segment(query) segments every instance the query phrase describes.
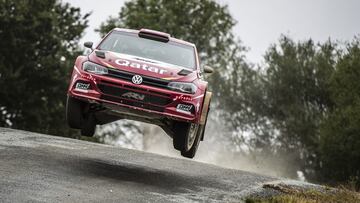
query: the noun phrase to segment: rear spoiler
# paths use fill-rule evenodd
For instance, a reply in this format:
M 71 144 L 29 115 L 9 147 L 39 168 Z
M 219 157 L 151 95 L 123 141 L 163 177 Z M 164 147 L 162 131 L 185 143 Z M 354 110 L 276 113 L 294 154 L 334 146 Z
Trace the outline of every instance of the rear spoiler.
M 144 38 L 158 41 L 163 42 L 168 42 L 170 39 L 170 34 L 153 30 L 147 29 L 143 29 L 143 28 L 139 30 L 138 36 Z

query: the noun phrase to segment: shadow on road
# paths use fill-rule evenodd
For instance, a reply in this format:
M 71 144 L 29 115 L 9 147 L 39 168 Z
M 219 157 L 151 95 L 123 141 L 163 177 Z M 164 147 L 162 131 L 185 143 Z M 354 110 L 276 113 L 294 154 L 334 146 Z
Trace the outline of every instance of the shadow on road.
M 125 184 L 128 182 L 147 185 L 165 190 L 171 193 L 176 192 L 185 192 L 189 190 L 197 191 L 196 185 L 199 183 L 205 182 L 207 181 L 200 178 L 192 177 L 187 177 L 180 174 L 173 173 L 143 166 L 144 165 L 138 166 L 133 164 L 121 162 L 111 162 L 98 159 L 76 159 L 76 164 L 72 165 L 72 170 L 78 170 L 85 176 L 94 178 L 109 179 L 113 181 L 117 181 L 118 183 Z

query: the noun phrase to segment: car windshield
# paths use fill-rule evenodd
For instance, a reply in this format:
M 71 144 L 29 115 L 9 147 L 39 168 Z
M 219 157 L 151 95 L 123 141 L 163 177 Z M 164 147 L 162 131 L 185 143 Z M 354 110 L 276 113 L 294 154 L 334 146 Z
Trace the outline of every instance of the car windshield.
M 170 41 L 168 42 L 161 42 L 149 39 L 138 37 L 138 35 L 131 33 L 126 33 L 117 31 L 113 31 L 99 46 L 100 49 L 119 53 L 131 55 L 154 60 L 163 62 L 179 66 L 193 70 L 195 69 L 195 54 L 194 47 Z

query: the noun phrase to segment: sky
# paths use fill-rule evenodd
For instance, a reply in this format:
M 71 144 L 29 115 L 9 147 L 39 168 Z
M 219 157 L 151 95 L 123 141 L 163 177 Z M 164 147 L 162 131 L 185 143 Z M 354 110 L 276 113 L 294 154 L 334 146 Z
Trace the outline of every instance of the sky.
M 254 63 L 261 63 L 263 56 L 270 45 L 276 43 L 281 34 L 285 34 L 296 40 L 305 40 L 311 38 L 315 41 L 323 42 L 330 38 L 335 40 L 348 41 L 352 39 L 356 35 L 360 35 L 360 0 L 216 0 L 221 4 L 227 4 L 231 15 L 233 16 L 237 23 L 233 31 L 236 36 L 240 38 L 245 46 L 249 48 L 247 55 L 248 60 Z M 72 4 L 73 6 L 80 7 L 83 13 L 92 11 L 92 15 L 89 18 L 89 26 L 86 30 L 81 42 L 90 41 L 96 42 L 101 39 L 98 34 L 93 31 L 110 16 L 118 16 L 120 9 L 124 4 L 125 0 L 62 0 Z

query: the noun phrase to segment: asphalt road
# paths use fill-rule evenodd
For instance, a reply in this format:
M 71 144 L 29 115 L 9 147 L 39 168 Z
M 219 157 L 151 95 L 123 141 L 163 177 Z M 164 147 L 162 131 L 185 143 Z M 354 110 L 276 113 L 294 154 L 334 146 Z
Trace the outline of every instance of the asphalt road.
M 247 172 L 222 168 L 189 160 L 172 158 L 144 152 L 77 140 L 3 128 L 0 128 L 0 202 L 93 202 L 240 202 L 243 197 L 253 190 L 259 188 L 264 183 L 276 179 Z

